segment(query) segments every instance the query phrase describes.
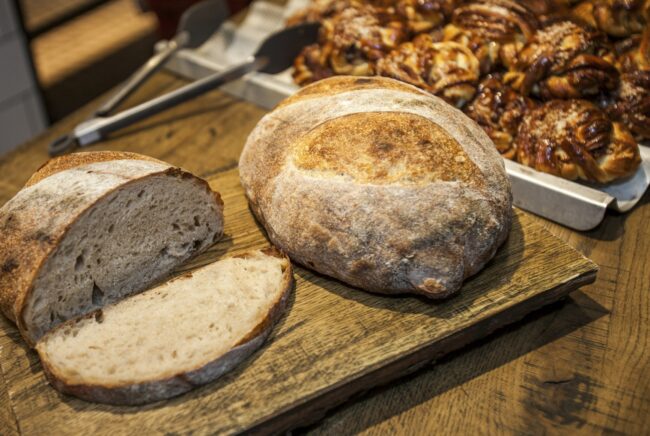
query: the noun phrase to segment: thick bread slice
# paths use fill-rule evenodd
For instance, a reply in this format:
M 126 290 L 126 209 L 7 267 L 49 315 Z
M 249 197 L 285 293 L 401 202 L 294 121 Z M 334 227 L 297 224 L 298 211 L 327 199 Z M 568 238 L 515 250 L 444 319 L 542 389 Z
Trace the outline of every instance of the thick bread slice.
M 212 191 L 205 181 L 163 162 L 131 153 L 94 152 L 69 155 L 50 161 L 37 172 L 20 192 L 0 209 L 0 307 L 6 316 L 15 321 L 27 342 L 32 345 L 48 330 L 66 320 L 97 309 L 128 294 L 139 291 L 165 276 L 190 257 L 208 248 L 223 233 L 223 204 L 218 193 Z
M 50 382 L 59 390 L 87 400 L 113 404 L 136 405 L 172 397 L 209 382 L 230 370 L 260 347 L 285 308 L 293 283 L 289 259 L 271 248 L 221 260 L 155 288 L 108 306 L 94 314 L 65 323 L 43 337 L 36 347 Z

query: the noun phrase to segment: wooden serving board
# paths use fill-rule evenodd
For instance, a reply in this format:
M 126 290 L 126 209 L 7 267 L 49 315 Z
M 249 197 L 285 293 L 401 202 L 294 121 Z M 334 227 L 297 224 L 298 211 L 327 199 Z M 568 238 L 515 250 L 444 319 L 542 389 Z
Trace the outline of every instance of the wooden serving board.
M 459 295 L 439 304 L 414 297 L 390 297 L 368 294 L 299 267 L 295 268 L 296 288 L 288 309 L 264 347 L 232 372 L 221 379 L 176 398 L 143 407 L 117 407 L 90 403 L 60 394 L 48 385 L 36 353 L 26 347 L 13 325 L 0 316 L 0 362 L 18 427 L 23 434 L 48 433 L 111 434 L 142 431 L 164 433 L 230 433 L 244 431 L 278 432 L 315 420 L 327 410 L 359 392 L 402 376 L 448 352 L 484 336 L 542 306 L 563 297 L 576 288 L 595 281 L 597 266 L 576 251 L 535 224 L 523 213 L 515 211 L 514 225 L 508 240 L 484 270 L 465 284 Z M 249 211 L 235 169 L 214 176 L 210 184 L 221 193 L 225 203 L 226 235 L 223 240 L 188 266 L 184 270 L 214 261 L 226 254 L 267 246 L 268 242 Z

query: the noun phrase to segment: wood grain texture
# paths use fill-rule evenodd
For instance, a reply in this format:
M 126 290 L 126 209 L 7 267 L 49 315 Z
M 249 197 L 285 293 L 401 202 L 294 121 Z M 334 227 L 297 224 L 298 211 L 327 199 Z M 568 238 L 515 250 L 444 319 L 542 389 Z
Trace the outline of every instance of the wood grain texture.
M 560 240 L 552 236 L 518 212 L 509 239 L 485 270 L 465 284 L 459 296 L 438 304 L 414 297 L 385 297 L 369 294 L 296 267 L 296 292 L 290 308 L 265 347 L 221 380 L 188 394 L 143 408 L 113 407 L 89 403 L 60 394 L 48 385 L 36 355 L 19 340 L 13 328 L 6 325 L 0 330 L 1 364 L 20 429 L 28 435 L 46 427 L 52 432 L 110 434 L 120 429 L 142 427 L 161 432 L 188 431 L 230 433 L 255 428 L 265 432 L 285 430 L 317 418 L 322 411 L 360 391 L 401 376 L 444 353 L 462 346 L 524 316 L 528 312 L 563 296 L 576 287 L 595 280 L 596 266 Z M 184 271 L 213 261 L 227 253 L 236 253 L 269 245 L 251 214 L 239 183 L 238 171 L 234 169 L 219 174 L 212 179 L 211 186 L 221 192 L 225 205 L 225 239 L 185 267 Z
M 366 395 L 342 405 L 317 424 L 302 430 L 311 433 L 334 434 L 382 434 L 389 433 L 428 434 L 515 433 L 520 434 L 579 433 L 645 434 L 650 426 L 650 312 L 650 272 L 650 194 L 646 194 L 637 207 L 626 215 L 608 213 L 603 224 L 592 232 L 578 233 L 528 214 L 526 220 L 537 222 L 599 264 L 601 268 L 596 282 L 574 293 L 564 302 L 556 303 L 527 316 L 521 321 L 417 371 L 404 379 L 370 391 Z M 234 165 L 247 135 L 265 111 L 245 102 L 239 102 L 216 91 L 132 127 L 128 133 L 89 148 L 135 151 L 163 159 L 207 176 Z M 66 132 L 96 107 L 96 101 L 54 126 L 41 136 L 0 159 L 0 204 L 11 197 L 46 158 L 46 144 L 52 139 Z M 127 106 L 145 100 L 182 85 L 184 81 L 160 72 L 128 102 Z M 213 146 L 206 145 L 205 130 L 218 132 Z M 11 417 L 10 405 L 0 400 L 1 415 Z M 8 322 L 0 317 L 0 329 Z M 246 238 L 242 236 L 237 240 L 245 245 Z M 34 401 L 34 409 L 39 408 L 41 403 Z M 13 366 L 2 359 L 2 366 Z

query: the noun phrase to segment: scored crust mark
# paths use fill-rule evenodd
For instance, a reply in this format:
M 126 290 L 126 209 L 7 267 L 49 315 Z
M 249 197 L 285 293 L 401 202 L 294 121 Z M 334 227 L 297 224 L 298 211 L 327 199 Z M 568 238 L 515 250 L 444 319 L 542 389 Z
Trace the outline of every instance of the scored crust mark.
M 480 171 L 456 140 L 440 126 L 421 116 L 405 113 L 375 112 L 353 114 L 333 119 L 319 125 L 310 131 L 294 145 L 295 149 L 294 165 L 298 168 L 311 171 L 327 177 L 345 175 L 360 183 L 386 184 L 401 183 L 425 184 L 436 181 L 455 181 L 474 186 L 484 186 L 484 180 Z
M 317 85 L 326 90 L 330 83 L 347 84 L 333 93 L 316 93 L 303 97 L 300 92 L 263 118 L 248 138 L 240 160 L 240 177 L 252 210 L 265 229 L 271 242 L 290 255 L 292 261 L 370 292 L 396 294 L 413 293 L 436 299 L 451 295 L 459 290 L 463 280 L 479 271 L 505 239 L 510 229 L 512 196 L 502 160 L 483 130 L 458 111 L 432 95 L 421 92 L 402 92 L 402 88 L 371 86 L 380 83 L 377 79 L 328 78 Z M 357 86 L 370 86 L 360 90 L 350 90 Z M 399 83 L 390 79 L 381 79 L 387 83 Z

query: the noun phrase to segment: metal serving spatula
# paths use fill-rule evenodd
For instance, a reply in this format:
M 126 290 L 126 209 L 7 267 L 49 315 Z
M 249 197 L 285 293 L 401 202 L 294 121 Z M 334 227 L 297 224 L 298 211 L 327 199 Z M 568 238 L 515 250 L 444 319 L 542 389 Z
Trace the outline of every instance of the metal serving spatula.
M 193 98 L 253 71 L 276 74 L 289 68 L 304 46 L 314 43 L 318 35 L 319 23 L 307 23 L 288 28 L 270 35 L 260 46 L 254 55 L 250 56 L 246 61 L 218 73 L 213 74 L 169 93 L 109 117 L 99 117 L 93 118 L 77 126 L 72 133 L 66 136 L 59 138 L 50 144 L 49 152 L 52 156 L 61 154 L 80 146 L 89 145 L 102 139 L 109 133 L 132 124 L 138 121 Z

